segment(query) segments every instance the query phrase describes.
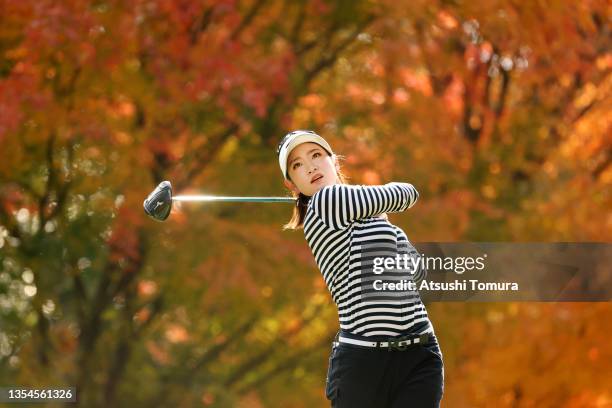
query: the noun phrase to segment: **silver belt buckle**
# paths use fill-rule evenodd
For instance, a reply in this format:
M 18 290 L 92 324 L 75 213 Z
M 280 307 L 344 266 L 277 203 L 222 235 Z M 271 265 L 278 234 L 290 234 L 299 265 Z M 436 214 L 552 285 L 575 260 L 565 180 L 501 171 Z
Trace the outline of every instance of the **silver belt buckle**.
M 402 342 L 406 340 L 407 339 L 398 338 L 400 339 L 394 340 L 390 340 L 388 343 L 388 350 L 396 349 L 399 351 L 404 351 L 408 346 L 407 344 L 401 345 L 399 344 Z

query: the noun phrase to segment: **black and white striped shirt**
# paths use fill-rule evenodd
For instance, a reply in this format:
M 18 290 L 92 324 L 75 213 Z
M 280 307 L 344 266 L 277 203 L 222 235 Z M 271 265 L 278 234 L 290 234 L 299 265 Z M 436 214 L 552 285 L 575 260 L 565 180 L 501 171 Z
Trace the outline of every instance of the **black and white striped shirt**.
M 304 222 L 304 234 L 338 310 L 341 329 L 363 336 L 383 336 L 396 337 L 401 335 L 434 332 L 426 310 L 417 291 L 415 296 L 408 296 L 392 301 L 366 299 L 362 288 L 363 264 L 367 255 L 362 248 L 383 247 L 388 251 L 391 247 L 396 254 L 419 255 L 402 229 L 379 217 L 383 213 L 400 212 L 412 207 L 418 199 L 418 191 L 409 183 L 392 182 L 384 185 L 373 186 L 338 184 L 323 187 L 310 198 Z M 417 284 L 426 276 L 426 270 L 419 266 L 412 276 Z

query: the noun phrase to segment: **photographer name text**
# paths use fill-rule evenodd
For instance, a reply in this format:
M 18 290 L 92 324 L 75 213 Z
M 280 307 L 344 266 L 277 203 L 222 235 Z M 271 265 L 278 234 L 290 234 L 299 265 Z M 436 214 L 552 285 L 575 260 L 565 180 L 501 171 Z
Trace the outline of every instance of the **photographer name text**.
M 417 290 L 438 291 L 465 291 L 469 290 L 476 291 L 506 291 L 510 290 L 515 291 L 519 291 L 519 286 L 517 282 L 485 282 L 474 279 L 457 280 L 450 282 L 438 282 L 426 280 L 422 280 L 418 285 L 413 281 L 405 280 L 388 282 L 379 279 L 372 282 L 374 289 L 378 291 L 413 291 Z

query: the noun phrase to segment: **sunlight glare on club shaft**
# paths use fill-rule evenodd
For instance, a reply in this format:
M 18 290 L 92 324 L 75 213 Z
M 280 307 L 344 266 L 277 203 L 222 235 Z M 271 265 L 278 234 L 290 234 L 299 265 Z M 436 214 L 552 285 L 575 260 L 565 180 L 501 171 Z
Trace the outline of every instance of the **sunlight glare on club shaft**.
M 289 197 L 230 197 L 226 196 L 204 195 L 179 195 L 171 198 L 175 201 L 194 202 L 206 202 L 215 201 L 238 202 L 295 202 L 295 198 Z

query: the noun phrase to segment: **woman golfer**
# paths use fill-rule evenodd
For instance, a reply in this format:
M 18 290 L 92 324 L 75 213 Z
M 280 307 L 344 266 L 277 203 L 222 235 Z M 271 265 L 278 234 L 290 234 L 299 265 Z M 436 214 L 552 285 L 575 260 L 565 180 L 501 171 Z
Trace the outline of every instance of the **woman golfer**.
M 393 182 L 378 186 L 348 185 L 340 169 L 337 157 L 325 139 L 311 131 L 299 130 L 287 134 L 279 144 L 277 152 L 286 187 L 298 198 L 292 219 L 284 228 L 296 229 L 303 227 L 306 239 L 338 310 L 340 328 L 332 345 L 326 384 L 326 395 L 333 407 L 351 408 L 368 407 L 438 407 L 443 394 L 444 374 L 443 358 L 430 320 L 415 286 L 427 272 L 418 261 L 418 254 L 402 230 L 387 220 L 386 213 L 405 211 L 417 202 L 418 194 L 412 184 Z

